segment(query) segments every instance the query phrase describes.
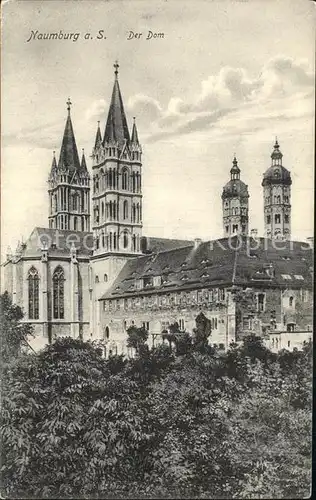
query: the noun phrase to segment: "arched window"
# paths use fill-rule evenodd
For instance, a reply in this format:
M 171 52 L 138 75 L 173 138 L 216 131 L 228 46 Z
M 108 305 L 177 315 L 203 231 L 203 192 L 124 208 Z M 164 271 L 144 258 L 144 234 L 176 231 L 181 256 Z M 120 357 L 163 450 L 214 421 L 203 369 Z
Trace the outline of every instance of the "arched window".
M 104 249 L 105 245 L 105 235 L 103 231 L 102 233 L 102 246 Z
M 293 295 L 292 297 L 291 295 L 289 298 L 289 306 L 292 307 L 293 307 L 294 299 Z
M 74 230 L 77 230 L 77 217 L 74 217 Z
M 107 282 L 108 280 L 108 276 L 105 272 L 104 277 L 104 282 Z
M 95 277 L 95 283 L 99 283 L 99 277 L 97 274 Z
M 127 248 L 128 246 L 128 235 L 126 231 L 123 234 L 123 244 L 124 248 Z
M 65 279 L 64 278 L 64 272 L 61 266 L 58 266 L 55 270 L 53 276 L 53 315 L 54 319 L 64 319 L 64 283 Z
M 29 319 L 39 319 L 39 278 L 38 271 L 32 266 L 28 273 L 28 306 L 29 304 L 28 313 Z
M 101 207 L 101 214 L 103 220 L 104 217 L 104 203 L 102 200 Z
M 133 235 L 132 240 L 133 244 L 132 242 L 133 246 L 133 251 L 136 251 L 136 235 Z
M 132 210 L 132 222 L 135 222 L 136 218 L 136 207 L 135 203 L 133 203 Z
M 113 234 L 113 249 L 116 249 L 117 247 L 117 235 L 115 231 Z
M 128 172 L 125 168 L 122 173 L 122 188 L 123 190 L 127 190 L 128 188 Z
M 105 339 L 109 339 L 109 328 L 107 325 L 105 329 L 105 334 L 104 335 Z
M 123 204 L 123 218 L 126 219 L 128 218 L 128 203 L 126 199 Z

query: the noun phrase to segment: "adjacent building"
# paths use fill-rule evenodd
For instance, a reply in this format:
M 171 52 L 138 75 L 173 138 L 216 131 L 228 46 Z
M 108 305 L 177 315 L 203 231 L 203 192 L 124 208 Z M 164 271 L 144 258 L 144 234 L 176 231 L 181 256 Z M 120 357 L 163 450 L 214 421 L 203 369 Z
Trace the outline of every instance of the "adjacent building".
M 176 321 L 182 331 L 192 332 L 196 318 L 201 311 L 210 319 L 212 328 L 211 343 L 227 348 L 231 342 L 241 340 L 243 335 L 252 332 L 264 336 L 274 349 L 285 343 L 290 348 L 297 336 L 309 337 L 312 329 L 312 305 L 313 249 L 310 243 L 291 241 L 291 174 L 282 164 L 282 154 L 277 140 L 271 156 L 272 164 L 264 174 L 263 182 L 265 238 L 258 238 L 254 231 L 249 238 L 249 188 L 241 179 L 241 170 L 234 156 L 229 180 L 222 190 L 223 227 L 224 237 L 206 242 L 145 237 L 142 233 L 143 208 L 142 187 L 142 149 L 135 120 L 129 128 L 118 79 L 118 66 L 115 62 L 113 92 L 103 131 L 99 121 L 92 153 L 92 198 L 90 194 L 90 178 L 84 153 L 79 158 L 71 116 L 71 101 L 67 101 L 67 117 L 58 160 L 54 154 L 48 180 L 48 228 L 35 228 L 28 239 L 13 252 L 9 251 L 5 264 L 5 286 L 15 302 L 24 308 L 24 321 L 33 324 L 35 336 L 34 347 L 39 348 L 60 336 L 88 339 L 103 339 L 107 354 L 118 353 L 129 354 L 127 346 L 127 329 L 132 325 L 145 327 L 149 334 L 149 342 L 152 346 L 162 341 L 162 332 Z M 292 340 L 279 341 L 286 333 Z

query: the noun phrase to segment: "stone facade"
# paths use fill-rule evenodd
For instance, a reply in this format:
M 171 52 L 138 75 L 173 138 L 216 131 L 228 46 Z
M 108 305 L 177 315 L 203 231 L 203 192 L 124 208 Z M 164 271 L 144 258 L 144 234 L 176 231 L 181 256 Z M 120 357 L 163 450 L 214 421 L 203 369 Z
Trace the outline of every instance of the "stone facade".
M 233 165 L 230 171 L 231 175 L 230 181 L 224 186 L 222 196 L 223 224 L 223 236 L 226 237 L 237 234 L 247 235 L 249 230 L 249 197 L 248 188 L 246 184 L 240 180 L 240 169 L 236 158 L 234 156 Z
M 282 154 L 279 148 L 278 140 L 276 142 L 271 157 L 271 167 L 265 172 L 262 183 L 263 188 L 264 210 L 264 218 L 265 234 L 267 238 L 283 239 L 287 240 L 291 240 L 291 185 L 292 183 L 290 173 L 282 164 Z

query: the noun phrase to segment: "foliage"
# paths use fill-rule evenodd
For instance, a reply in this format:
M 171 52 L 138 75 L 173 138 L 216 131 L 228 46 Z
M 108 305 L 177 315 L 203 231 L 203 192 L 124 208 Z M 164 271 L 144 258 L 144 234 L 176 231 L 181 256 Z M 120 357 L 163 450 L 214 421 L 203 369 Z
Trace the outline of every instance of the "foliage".
M 30 325 L 21 323 L 24 315 L 21 308 L 17 305 L 13 304 L 8 292 L 6 292 L 0 296 L 0 315 L 1 319 L 0 324 L 0 333 L 1 355 L 2 362 L 7 362 L 21 354 L 22 347 L 29 347 L 27 340 L 28 336 L 32 335 L 32 329 Z
M 226 353 L 191 347 L 183 352 L 178 348 L 170 352 L 168 345 L 161 345 L 151 350 L 141 350 L 136 358 L 127 361 L 118 355 L 106 361 L 91 343 L 68 338 L 60 339 L 37 355 L 24 356 L 9 363 L 5 366 L 2 411 L 2 492 L 5 497 L 63 498 L 303 498 L 309 494 L 311 465 L 312 345 L 307 343 L 302 351 L 270 353 L 257 337 L 248 337 L 241 346 L 232 345 Z
M 140 349 L 144 348 L 146 342 L 148 338 L 148 331 L 143 327 L 130 326 L 127 330 L 127 344 L 128 346 L 134 348 L 138 353 Z

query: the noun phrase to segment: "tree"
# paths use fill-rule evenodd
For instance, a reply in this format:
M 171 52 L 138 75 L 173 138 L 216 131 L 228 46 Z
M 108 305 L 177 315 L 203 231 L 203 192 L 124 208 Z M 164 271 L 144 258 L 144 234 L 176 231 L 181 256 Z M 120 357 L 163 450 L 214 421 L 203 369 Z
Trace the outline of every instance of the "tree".
M 196 328 L 193 330 L 194 336 L 194 345 L 197 349 L 202 351 L 205 350 L 208 345 L 208 340 L 211 334 L 212 329 L 211 328 L 211 322 L 201 311 L 195 320 L 196 324 Z
M 145 350 L 146 350 L 145 345 L 148 338 L 148 331 L 143 327 L 130 326 L 127 330 L 127 345 L 130 347 L 134 348 L 138 354 L 139 354 Z
M 2 362 L 7 362 L 15 358 L 20 355 L 23 348 L 31 349 L 28 343 L 28 338 L 32 333 L 32 328 L 30 324 L 20 322 L 22 321 L 24 315 L 21 308 L 17 305 L 12 303 L 10 295 L 6 292 L 0 296 L 0 315 L 1 313 L 0 330 L 1 356 Z

